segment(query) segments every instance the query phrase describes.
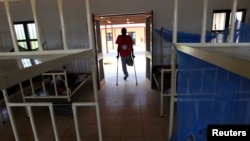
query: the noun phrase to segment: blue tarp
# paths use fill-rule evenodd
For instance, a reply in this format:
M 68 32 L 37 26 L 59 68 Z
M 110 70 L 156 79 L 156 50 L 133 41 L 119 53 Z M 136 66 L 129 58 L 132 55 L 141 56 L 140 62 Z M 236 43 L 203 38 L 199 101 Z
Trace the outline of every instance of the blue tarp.
M 234 40 L 235 43 L 246 42 L 250 42 L 250 26 L 241 22 L 237 20 L 235 25 Z M 198 34 L 183 32 L 177 32 L 177 42 L 180 43 L 197 43 L 201 42 L 201 36 L 202 35 Z M 229 35 L 230 27 L 227 27 L 225 30 L 220 33 L 217 34 L 213 32 L 206 32 L 206 42 L 210 42 L 214 39 L 220 34 L 222 37 L 222 42 L 227 42 Z M 162 29 L 163 32 L 161 33 L 161 29 L 155 29 L 156 33 L 158 33 L 161 37 L 161 34 L 163 35 L 163 39 L 167 42 L 172 42 L 172 36 L 173 32 L 171 30 L 167 29 Z
M 201 37 L 200 34 L 189 33 L 185 32 L 177 32 L 177 42 L 180 43 L 194 43 L 199 42 L 201 41 Z M 163 32 L 163 36 L 164 40 L 168 42 L 172 42 L 172 34 L 173 34 L 171 30 L 165 29 L 162 30 Z M 215 33 L 207 32 L 206 37 L 206 42 L 211 42 L 212 39 L 216 37 L 216 34 Z M 157 29 L 154 30 L 160 35 L 162 34 L 161 31 L 161 30 Z
M 250 42 L 250 26 L 244 23 L 237 20 L 235 25 L 234 36 L 234 41 L 235 43 Z M 223 42 L 227 42 L 227 39 L 229 35 L 230 27 L 226 28 L 221 34 L 223 35 Z
M 250 98 L 250 79 L 245 78 L 209 63 L 199 59 L 187 54 L 177 51 L 178 59 L 178 85 L 177 92 L 177 131 L 176 133 L 177 141 L 207 141 L 207 131 L 208 125 L 223 125 L 232 124 L 239 125 L 243 124 L 248 125 L 250 124 L 250 106 L 249 102 Z

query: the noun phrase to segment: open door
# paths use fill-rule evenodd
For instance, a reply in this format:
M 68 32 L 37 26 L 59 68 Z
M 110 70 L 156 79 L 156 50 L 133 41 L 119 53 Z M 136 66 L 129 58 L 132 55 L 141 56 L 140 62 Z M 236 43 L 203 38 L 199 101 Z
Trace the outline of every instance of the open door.
M 96 63 L 97 73 L 98 89 L 100 89 L 101 85 L 104 81 L 104 74 L 103 57 L 102 46 L 101 39 L 100 24 L 100 20 L 99 16 L 93 14 L 93 19 L 94 37 L 95 43 L 96 59 Z
M 153 60 L 152 53 L 153 50 L 152 49 L 153 41 L 152 43 L 153 39 L 153 12 L 152 10 L 146 18 L 146 50 L 145 54 L 146 60 L 146 76 L 147 80 L 151 83 L 151 89 L 152 87 L 152 64 Z

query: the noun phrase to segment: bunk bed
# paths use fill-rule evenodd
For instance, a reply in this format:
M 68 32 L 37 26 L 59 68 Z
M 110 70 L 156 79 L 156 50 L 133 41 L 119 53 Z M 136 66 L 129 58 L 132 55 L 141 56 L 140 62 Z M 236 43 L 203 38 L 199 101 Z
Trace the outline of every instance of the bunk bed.
M 229 43 L 225 44 L 192 44 L 184 43 L 186 44 L 176 43 L 175 47 L 177 51 L 179 70 L 177 81 L 178 81 L 177 96 L 177 121 L 182 124 L 177 124 L 176 137 L 180 140 L 206 140 L 207 136 L 207 131 L 208 125 L 215 124 L 250 124 L 250 81 L 250 59 L 249 55 L 250 51 L 250 43 L 240 44 Z
M 226 42 L 225 38 L 229 37 L 229 28 L 227 28 L 220 34 L 223 38 L 222 43 L 211 43 L 213 39 L 216 42 L 218 41 L 218 36 L 213 33 L 206 32 L 204 42 L 200 44 L 201 40 L 201 35 L 197 34 L 190 33 L 176 32 L 176 41 L 172 41 L 174 36 L 172 31 L 163 28 L 159 29 L 155 29 L 155 31 L 160 37 L 161 44 L 160 57 L 161 65 L 157 66 L 153 66 L 153 78 L 157 87 L 160 92 L 160 116 L 163 117 L 163 97 L 170 97 L 170 110 L 169 117 L 170 115 L 169 123 L 170 121 L 169 128 L 169 139 L 172 135 L 173 128 L 174 110 L 175 101 L 178 105 L 178 100 L 180 100 L 180 97 L 178 97 L 178 86 L 183 87 L 179 83 L 179 62 L 175 63 L 172 63 L 173 56 L 175 53 L 175 51 L 166 55 L 166 50 L 170 51 L 171 50 L 175 50 L 177 45 L 179 46 L 177 50 L 183 47 L 179 47 L 182 45 L 190 47 L 193 47 L 191 51 L 190 50 L 185 53 L 189 54 L 191 52 L 198 50 L 198 48 L 202 48 L 202 50 L 207 51 L 215 52 L 229 55 L 233 56 L 237 55 L 245 58 L 249 58 L 245 54 L 248 50 L 249 44 L 248 45 L 249 39 L 249 26 L 246 25 L 240 22 L 236 21 L 237 26 L 236 26 L 234 34 L 233 42 L 239 42 L 230 44 L 223 42 Z M 172 78 L 171 74 L 173 69 L 177 70 L 175 74 L 175 79 Z M 235 69 L 239 71 L 237 67 L 233 68 L 224 68 L 227 69 Z M 206 58 L 207 60 L 216 58 L 215 56 L 210 58 Z M 219 65 L 226 65 L 224 62 Z M 206 54 L 203 56 L 207 56 L 207 52 L 203 54 Z M 180 81 L 188 83 L 188 82 L 182 80 Z M 179 113 L 176 115 L 184 115 Z M 239 70 L 244 72 L 244 69 Z M 179 57 L 177 55 L 177 62 Z M 212 60 L 215 62 L 220 62 L 218 61 Z M 184 129 L 186 127 L 179 127 Z M 201 52 L 196 54 L 202 54 Z M 171 87 L 173 86 L 174 90 Z M 171 42 L 175 42 L 174 44 Z M 244 53 L 244 49 L 246 52 Z M 175 66 L 171 64 L 175 64 Z M 227 67 L 231 65 L 227 65 Z M 174 83 L 173 85 L 170 83 Z M 244 66 L 247 67 L 247 65 Z
M 2 90 L 3 96 L 9 116 L 12 127 L 15 140 L 19 140 L 17 130 L 12 112 L 12 107 L 23 107 L 27 109 L 26 110 L 30 120 L 34 137 L 34 140 L 39 140 L 36 127 L 34 121 L 32 111 L 32 107 L 48 107 L 51 117 L 51 121 L 54 133 L 54 137 L 56 141 L 60 141 L 59 136 L 57 131 L 52 102 L 32 102 L 16 103 L 9 100 L 9 95 L 7 89 L 14 86 L 19 85 L 21 89 L 24 87 L 22 85 L 24 81 L 29 81 L 32 86 L 33 84 L 33 78 L 40 77 L 45 77 L 42 82 L 42 87 L 46 86 L 47 78 L 52 78 L 52 80 L 58 76 L 57 78 L 64 78 L 59 80 L 64 82 L 62 86 L 68 91 L 69 88 L 72 93 L 67 95 L 68 99 L 72 94 L 76 90 L 91 76 L 93 85 L 93 89 L 94 101 L 88 102 L 73 102 L 69 103 L 72 107 L 73 115 L 75 126 L 76 136 L 77 140 L 81 140 L 81 138 L 78 124 L 77 111 L 77 107 L 87 106 L 91 106 L 95 107 L 96 111 L 99 140 L 102 141 L 102 134 L 100 116 L 98 98 L 97 91 L 97 78 L 96 74 L 97 72 L 95 64 L 96 56 L 95 51 L 94 37 L 92 18 L 90 11 L 90 4 L 89 0 L 85 0 L 85 7 L 87 19 L 87 28 L 89 40 L 89 45 L 90 45 L 88 49 L 69 49 L 67 40 L 67 36 L 65 26 L 64 14 L 63 9 L 63 4 L 62 0 L 58 0 L 57 2 L 60 18 L 62 46 L 63 50 L 54 50 L 52 49 L 44 51 L 43 46 L 41 33 L 39 26 L 38 16 L 37 13 L 38 8 L 35 0 L 31 0 L 30 4 L 36 31 L 37 35 L 37 44 L 38 48 L 37 51 L 27 52 L 20 52 L 16 39 L 16 35 L 13 24 L 11 12 L 11 6 L 8 4 L 15 1 L 0 1 L 0 2 L 4 2 L 5 11 L 7 17 L 14 49 L 13 52 L 7 53 L 0 53 L 0 89 Z M 80 79 L 78 76 L 77 78 L 78 87 L 77 85 L 72 92 L 69 87 L 69 83 L 67 79 L 69 74 L 67 71 L 67 69 L 62 72 L 52 72 L 53 70 L 63 66 L 73 61 L 84 57 L 88 57 L 91 63 L 88 67 L 91 65 L 91 73 L 84 74 L 80 74 Z M 23 90 L 20 90 L 25 98 L 23 99 L 34 97 L 40 97 L 34 95 L 35 87 L 31 86 L 32 95 L 25 95 Z M 22 63 L 22 59 L 28 59 L 31 63 L 24 65 Z
M 171 56 L 172 54 L 168 53 L 167 55 L 166 50 L 171 50 L 172 46 L 173 35 L 173 31 L 166 29 L 162 27 L 161 29 L 155 29 L 155 31 L 160 37 L 160 47 L 161 45 L 160 52 L 160 61 L 161 65 L 153 66 L 153 79 L 155 83 L 154 83 L 157 89 L 160 90 L 160 94 L 161 98 L 160 101 L 161 105 L 160 112 L 160 116 L 163 116 L 163 97 L 167 96 L 168 97 L 170 96 L 171 86 Z M 250 26 L 237 20 L 236 19 L 233 37 L 233 42 L 238 43 L 244 43 L 250 42 Z M 225 46 L 225 41 L 226 43 L 229 36 L 230 28 L 231 27 L 227 27 L 225 30 L 220 33 L 206 32 L 205 35 L 204 43 L 219 42 L 216 46 L 221 46 L 219 45 Z M 176 35 L 176 43 L 195 44 L 201 42 L 201 35 L 199 34 L 184 32 L 177 32 Z M 176 76 L 177 78 L 178 68 L 178 64 L 176 64 Z
M 33 126 L 33 119 L 32 112 L 30 107 L 35 106 L 49 107 L 51 115 L 56 140 L 58 140 L 58 134 L 57 134 L 55 121 L 53 113 L 53 104 L 50 102 L 31 102 L 17 103 L 9 100 L 9 95 L 7 89 L 25 81 L 29 81 L 30 79 L 38 76 L 42 74 L 45 75 L 52 75 L 47 73 L 52 70 L 63 66 L 68 63 L 83 57 L 93 57 L 92 52 L 93 53 L 92 49 L 77 49 L 73 50 L 67 50 L 47 51 L 25 52 L 0 53 L 0 89 L 2 90 L 3 96 L 5 102 L 16 140 L 18 140 L 18 135 L 15 124 L 14 119 L 12 112 L 11 107 L 26 107 L 29 117 Z M 98 100 L 93 102 L 72 102 L 73 112 L 76 124 L 76 128 L 78 127 L 76 111 L 76 107 L 81 106 L 98 106 Z M 33 60 L 30 62 L 35 62 L 37 63 L 32 63 L 28 65 L 22 65 L 22 59 L 26 59 Z M 97 83 L 93 77 L 94 92 L 95 97 L 97 97 L 97 90 L 95 90 L 97 87 Z M 100 133 L 100 119 L 99 114 L 97 116 L 98 124 L 98 129 Z M 35 129 L 34 128 L 34 135 L 37 140 L 38 137 Z M 87 75 L 94 77 L 92 74 L 96 70 L 92 70 L 92 73 Z M 77 132 L 79 135 L 79 128 Z M 97 113 L 99 113 L 98 108 Z

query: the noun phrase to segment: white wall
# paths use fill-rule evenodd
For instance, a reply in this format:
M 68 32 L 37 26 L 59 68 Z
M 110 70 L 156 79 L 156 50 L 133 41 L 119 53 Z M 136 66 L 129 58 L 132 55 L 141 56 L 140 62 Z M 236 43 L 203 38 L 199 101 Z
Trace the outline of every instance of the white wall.
M 121 14 L 128 13 L 147 12 L 153 9 L 154 15 L 154 28 L 160 29 L 162 27 L 172 29 L 174 0 L 128 0 L 124 1 L 112 0 L 89 0 L 91 5 L 91 12 L 99 15 L 112 14 Z M 85 0 L 64 0 L 64 6 L 65 22 L 69 48 L 74 48 L 80 45 L 88 46 L 88 38 L 85 4 Z M 58 49 L 62 48 L 61 43 L 62 45 L 59 14 L 57 4 L 57 0 L 37 0 L 37 5 L 39 26 L 44 36 L 42 36 L 43 40 L 46 39 L 49 49 Z M 202 12 L 202 0 L 179 0 L 179 8 L 178 31 L 182 31 L 194 33 L 200 33 Z M 33 20 L 33 18 L 29 0 L 24 2 L 15 2 L 11 3 L 11 12 L 13 21 Z M 233 0 L 208 0 L 207 30 L 211 30 L 212 18 L 212 11 L 215 9 L 231 9 Z M 4 36 L 9 36 L 9 28 L 3 3 L 0 3 L 0 34 L 4 32 Z M 154 38 L 153 43 L 156 54 L 159 54 L 160 40 L 158 35 L 154 32 Z M 250 6 L 250 0 L 238 0 L 238 8 L 245 8 L 249 10 Z M 12 43 L 7 40 L 9 42 L 3 42 L 6 48 L 12 48 Z M 248 10 L 247 13 L 247 21 L 250 22 L 250 15 Z M 8 37 L 2 37 L 5 39 Z

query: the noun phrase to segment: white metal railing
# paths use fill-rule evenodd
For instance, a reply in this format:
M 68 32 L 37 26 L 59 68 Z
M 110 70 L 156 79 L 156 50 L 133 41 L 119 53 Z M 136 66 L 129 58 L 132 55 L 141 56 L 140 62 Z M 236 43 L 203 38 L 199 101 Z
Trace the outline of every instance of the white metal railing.
M 53 104 L 51 103 L 14 103 L 6 102 L 6 105 L 9 113 L 9 117 L 11 121 L 13 130 L 15 136 L 15 140 L 18 141 L 19 141 L 19 138 L 16 125 L 14 120 L 14 116 L 13 116 L 11 108 L 14 107 L 25 107 L 27 109 L 28 115 L 30 120 L 33 133 L 35 141 L 39 141 L 38 133 L 36 127 L 34 120 L 33 111 L 32 113 L 31 107 L 48 107 L 50 112 L 52 124 L 55 137 L 55 140 L 58 141 L 59 141 L 59 136 L 58 136 L 56 124 L 55 119 L 53 108 Z
M 76 131 L 77 141 L 80 141 L 81 140 L 79 127 L 78 120 L 77 111 L 77 107 L 86 106 L 93 106 L 97 107 L 98 106 L 97 103 L 93 102 L 86 103 L 88 102 L 82 103 L 76 102 L 72 104 L 73 113 L 75 124 Z M 97 118 L 98 131 L 99 139 L 101 141 L 102 139 L 101 124 L 101 122 L 100 118 Z M 99 114 L 98 110 L 96 110 L 97 117 L 100 117 L 100 112 Z
M 59 141 L 60 140 L 59 137 L 56 122 L 53 108 L 53 104 L 50 102 L 32 103 L 33 102 L 27 103 L 15 103 L 6 101 L 6 106 L 9 113 L 9 117 L 11 122 L 14 135 L 16 141 L 19 141 L 19 137 L 16 125 L 12 111 L 12 107 L 23 107 L 27 109 L 27 113 L 29 117 L 35 141 L 39 141 L 38 133 L 34 119 L 34 116 L 32 111 L 32 107 L 48 107 L 49 109 L 52 125 L 54 133 L 55 141 Z M 77 107 L 88 106 L 95 106 L 96 108 L 96 112 L 98 117 L 100 117 L 98 106 L 98 103 L 96 102 L 76 102 L 71 104 L 72 108 L 75 126 L 77 141 L 79 141 L 81 140 L 80 133 L 79 124 L 78 122 Z M 97 118 L 98 131 L 99 139 L 101 141 L 102 139 L 101 127 L 101 123 L 100 118 Z M 6 90 L 2 90 L 5 98 L 6 100 L 8 99 Z

